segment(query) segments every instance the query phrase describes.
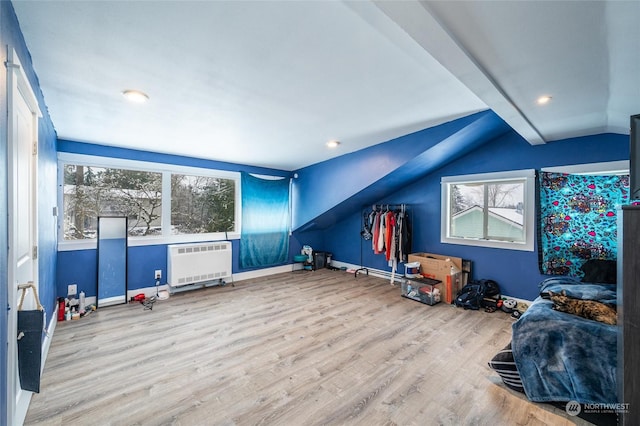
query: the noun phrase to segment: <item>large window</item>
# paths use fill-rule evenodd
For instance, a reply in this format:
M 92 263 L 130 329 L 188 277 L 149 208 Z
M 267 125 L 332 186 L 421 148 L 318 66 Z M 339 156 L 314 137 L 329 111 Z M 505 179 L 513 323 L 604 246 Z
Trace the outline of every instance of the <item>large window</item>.
M 193 234 L 219 232 L 234 232 L 235 216 L 235 190 L 236 182 L 230 179 L 202 176 L 197 176 L 177 174 L 171 174 L 171 234 Z
M 442 178 L 442 213 L 441 242 L 448 243 L 533 251 L 534 246 L 535 190 L 535 172 L 531 170 L 451 177 Z
M 97 230 L 97 217 L 102 216 L 128 216 L 129 236 L 134 245 L 218 239 L 237 238 L 239 233 L 239 178 L 239 173 L 147 163 L 136 161 L 59 153 L 59 204 L 63 209 L 58 221 L 60 228 L 59 239 L 63 246 L 70 247 L 95 240 Z
M 161 235 L 162 226 L 161 217 L 162 193 L 162 174 L 150 172 L 69 164 L 64 164 L 63 203 L 64 210 L 63 223 L 64 240 L 92 239 L 96 237 L 98 216 L 128 216 L 129 236 Z

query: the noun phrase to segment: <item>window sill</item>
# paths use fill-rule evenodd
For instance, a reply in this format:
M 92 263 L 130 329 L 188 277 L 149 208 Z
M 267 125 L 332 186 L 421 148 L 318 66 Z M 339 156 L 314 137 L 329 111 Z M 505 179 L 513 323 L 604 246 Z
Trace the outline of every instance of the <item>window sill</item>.
M 503 249 L 525 251 L 534 251 L 534 245 L 532 240 L 530 243 L 522 243 L 501 241 L 470 238 L 445 238 L 447 237 L 441 239 L 441 243 L 446 244 L 454 244 L 481 247 Z
M 240 233 L 233 232 L 227 234 L 223 233 L 219 233 L 195 235 L 174 235 L 166 237 L 161 236 L 155 237 L 128 237 L 128 247 L 132 247 L 175 244 L 226 240 L 227 241 L 240 239 Z M 93 250 L 97 249 L 97 243 L 96 239 L 89 239 L 85 240 L 71 240 L 58 242 L 58 251 Z

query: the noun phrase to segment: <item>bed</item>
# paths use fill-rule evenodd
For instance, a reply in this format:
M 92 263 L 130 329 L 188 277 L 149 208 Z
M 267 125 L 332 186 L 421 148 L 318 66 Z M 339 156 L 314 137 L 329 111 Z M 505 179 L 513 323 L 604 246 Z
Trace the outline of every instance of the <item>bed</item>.
M 553 304 L 548 298 L 548 291 L 559 292 L 566 291 L 567 295 L 575 298 L 595 300 L 609 304 L 616 304 L 616 285 L 608 283 L 591 283 L 568 277 L 555 277 L 544 280 L 540 285 L 540 294 L 521 317 L 512 325 L 512 341 L 488 363 L 498 373 L 507 387 L 525 393 L 528 399 L 535 402 L 560 402 L 575 401 L 584 404 L 616 403 L 617 325 L 609 325 L 552 309 Z

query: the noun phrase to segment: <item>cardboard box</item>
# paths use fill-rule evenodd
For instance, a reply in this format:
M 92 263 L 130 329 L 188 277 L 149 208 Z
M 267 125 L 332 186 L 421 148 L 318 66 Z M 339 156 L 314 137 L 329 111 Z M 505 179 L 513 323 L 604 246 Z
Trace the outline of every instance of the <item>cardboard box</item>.
M 443 300 L 448 304 L 452 303 L 457 293 L 462 288 L 462 272 L 463 260 L 460 258 L 435 254 L 429 253 L 414 253 L 408 255 L 408 262 L 420 262 L 420 273 L 426 277 L 442 281 L 444 288 Z M 451 274 L 451 266 L 455 266 L 456 273 Z

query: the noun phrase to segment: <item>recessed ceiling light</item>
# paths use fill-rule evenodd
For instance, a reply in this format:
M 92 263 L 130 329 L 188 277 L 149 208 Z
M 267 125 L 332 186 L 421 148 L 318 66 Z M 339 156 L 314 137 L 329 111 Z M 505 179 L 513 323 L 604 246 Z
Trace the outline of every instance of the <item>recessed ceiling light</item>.
M 552 96 L 548 95 L 543 95 L 538 98 L 537 101 L 538 104 L 541 105 L 547 104 L 552 98 Z
M 341 143 L 337 140 L 331 140 L 326 143 L 327 147 L 331 148 L 335 148 L 339 146 L 340 144 Z
M 143 103 L 149 100 L 149 96 L 143 92 L 136 90 L 123 90 L 122 95 L 128 100 L 132 102 L 139 103 Z

